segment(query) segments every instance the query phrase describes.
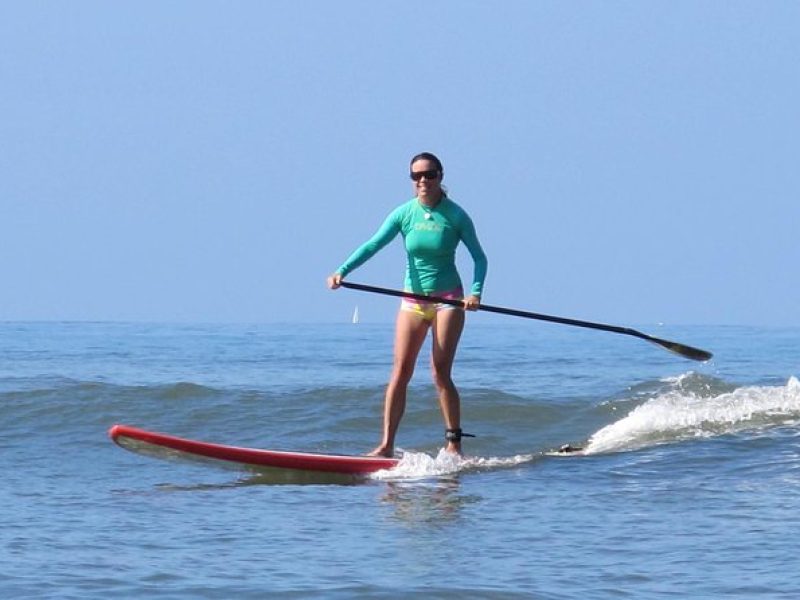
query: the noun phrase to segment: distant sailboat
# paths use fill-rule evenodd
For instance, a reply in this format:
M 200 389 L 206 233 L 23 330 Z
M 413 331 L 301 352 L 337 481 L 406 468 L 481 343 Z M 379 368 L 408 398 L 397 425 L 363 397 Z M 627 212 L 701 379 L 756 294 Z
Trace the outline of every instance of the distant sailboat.
M 355 324 L 359 323 L 359 310 L 357 305 L 356 304 L 352 318 L 352 323 Z

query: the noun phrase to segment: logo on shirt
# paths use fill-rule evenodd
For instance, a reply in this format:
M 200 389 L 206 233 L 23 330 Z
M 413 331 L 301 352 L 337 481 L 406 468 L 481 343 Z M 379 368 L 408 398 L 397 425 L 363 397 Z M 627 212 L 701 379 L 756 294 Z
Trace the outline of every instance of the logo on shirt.
M 432 221 L 425 221 L 423 222 L 419 222 L 414 224 L 415 231 L 441 232 L 445 228 L 441 225 Z

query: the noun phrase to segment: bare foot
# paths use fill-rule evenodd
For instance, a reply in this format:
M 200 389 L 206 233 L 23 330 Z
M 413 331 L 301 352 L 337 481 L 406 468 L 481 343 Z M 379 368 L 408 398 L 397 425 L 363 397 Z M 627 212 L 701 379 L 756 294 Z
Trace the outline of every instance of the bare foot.
M 372 457 L 377 457 L 392 458 L 394 455 L 393 448 L 387 448 L 382 445 L 377 447 L 365 456 Z
M 457 456 L 462 456 L 461 444 L 454 442 L 448 442 L 445 451 L 449 453 L 459 455 Z

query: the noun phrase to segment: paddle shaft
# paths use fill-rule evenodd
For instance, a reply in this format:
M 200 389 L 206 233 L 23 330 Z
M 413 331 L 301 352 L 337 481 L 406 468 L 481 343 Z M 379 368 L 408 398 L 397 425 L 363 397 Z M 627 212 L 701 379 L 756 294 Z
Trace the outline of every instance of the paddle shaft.
M 572 326 L 604 331 L 636 337 L 656 344 L 668 350 L 693 360 L 706 361 L 713 357 L 710 352 L 648 335 L 631 328 L 591 322 L 502 307 L 493 306 L 481 303 L 478 310 Z M 426 295 L 362 284 L 342 281 L 341 286 L 347 288 L 362 291 L 387 295 L 414 299 L 427 302 L 441 303 L 459 307 L 463 307 L 463 301 Z

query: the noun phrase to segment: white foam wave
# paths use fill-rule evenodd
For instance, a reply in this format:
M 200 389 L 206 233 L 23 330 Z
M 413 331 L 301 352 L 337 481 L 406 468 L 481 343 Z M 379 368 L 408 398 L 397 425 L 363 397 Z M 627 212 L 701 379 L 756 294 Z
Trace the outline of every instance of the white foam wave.
M 785 386 L 750 386 L 708 397 L 683 389 L 673 390 L 650 400 L 639 406 L 622 419 L 603 428 L 592 435 L 586 447 L 586 454 L 633 449 L 664 442 L 695 437 L 705 437 L 772 425 L 791 423 L 800 417 L 800 381 L 792 376 Z
M 436 457 L 421 452 L 404 452 L 400 461 L 397 466 L 389 470 L 383 470 L 372 474 L 372 479 L 387 480 L 395 480 L 422 479 L 442 477 L 466 471 L 494 468 L 512 467 L 532 460 L 536 457 L 530 454 L 507 457 L 466 457 L 453 454 L 441 449 Z

